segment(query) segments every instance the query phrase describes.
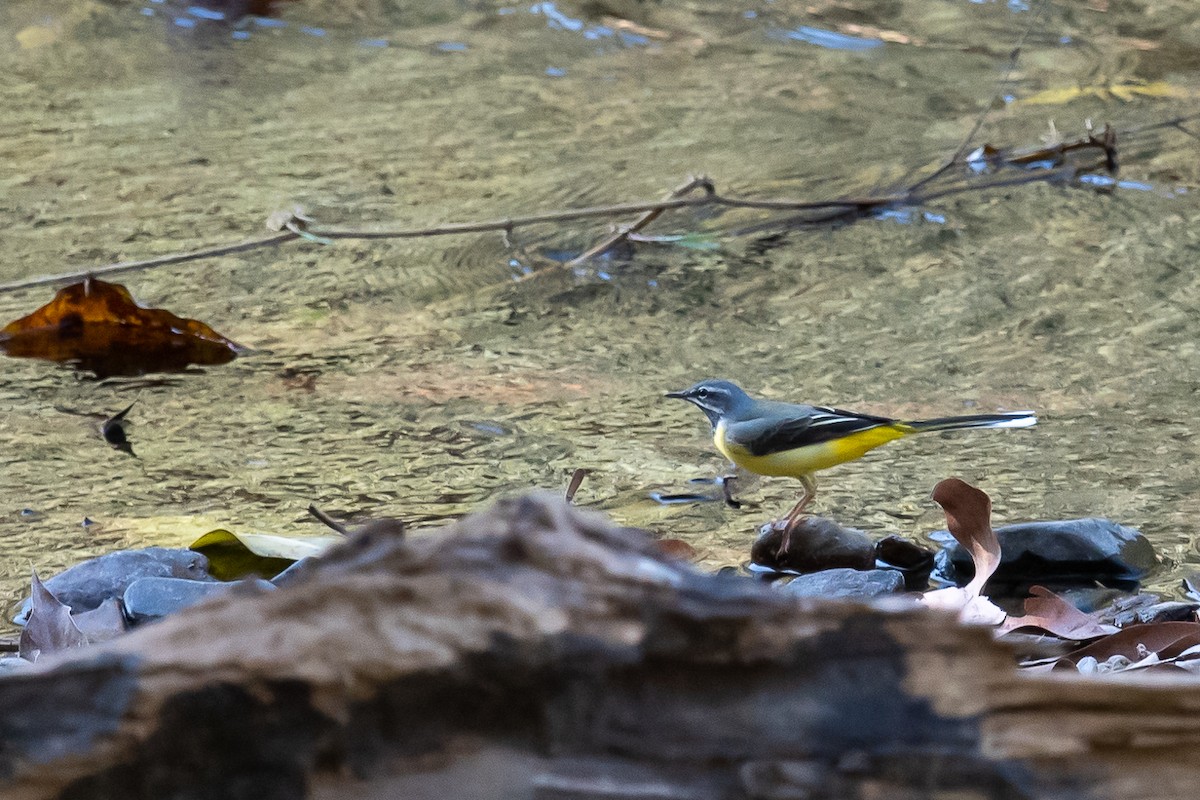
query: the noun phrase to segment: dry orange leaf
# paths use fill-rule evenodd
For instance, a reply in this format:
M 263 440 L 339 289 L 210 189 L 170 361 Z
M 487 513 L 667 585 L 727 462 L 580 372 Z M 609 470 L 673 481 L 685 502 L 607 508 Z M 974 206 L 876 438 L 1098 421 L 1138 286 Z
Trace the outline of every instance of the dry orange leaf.
M 124 286 L 88 278 L 60 290 L 51 302 L 0 330 L 0 349 L 8 355 L 71 363 L 76 368 L 93 372 L 99 377 L 140 375 L 149 372 L 179 371 L 192 364 L 207 365 L 223 364 L 233 360 L 242 350 L 241 346 L 222 336 L 202 322 L 179 317 L 166 310 L 145 308 L 138 305 Z
M 1115 626 L 1103 624 L 1091 616 L 1077 609 L 1074 605 L 1042 586 L 1033 586 L 1030 590 L 1031 596 L 1024 601 L 1025 617 L 1008 617 L 1001 628 L 1002 634 L 1024 628 L 1040 629 L 1064 639 L 1080 641 L 1110 635 L 1120 630 Z

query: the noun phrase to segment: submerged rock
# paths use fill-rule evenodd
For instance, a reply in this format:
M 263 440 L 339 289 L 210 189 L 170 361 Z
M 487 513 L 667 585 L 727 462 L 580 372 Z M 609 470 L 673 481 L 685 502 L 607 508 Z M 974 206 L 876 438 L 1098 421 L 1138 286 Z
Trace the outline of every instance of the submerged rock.
M 45 585 L 59 601 L 70 607 L 73 614 L 95 609 L 107 600 L 122 597 L 130 583 L 144 577 L 162 577 L 185 578 L 198 581 L 216 581 L 207 573 L 208 561 L 203 555 L 184 548 L 152 547 L 111 553 L 80 563 L 45 581 Z M 28 618 L 31 603 L 27 598 L 13 621 L 23 626 Z
M 202 581 L 170 577 L 145 577 L 132 582 L 125 591 L 124 598 L 125 614 L 133 625 L 156 620 L 200 602 L 210 597 L 234 591 L 242 587 L 253 586 L 261 590 L 274 590 L 276 586 L 262 579 L 255 579 L 227 582 Z
M 1149 541 L 1139 531 L 1102 518 L 1084 518 L 1073 520 L 1033 522 L 1005 526 L 995 530 L 1003 553 L 1000 566 L 989 582 L 989 587 L 1018 586 L 1035 582 L 1066 583 L 1098 583 L 1130 587 L 1147 574 L 1157 563 L 1155 552 Z M 967 583 L 974 574 L 973 562 L 965 549 L 953 542 L 937 555 L 938 577 L 960 585 Z
M 760 528 L 758 537 L 751 548 L 752 564 L 776 570 L 809 573 L 838 568 L 847 568 L 855 570 L 871 570 L 875 563 L 875 546 L 862 530 L 844 527 L 830 519 L 819 517 L 807 517 L 800 520 L 790 533 L 787 551 L 779 552 L 783 539 L 782 523 L 768 523 Z
M 912 541 L 896 535 L 889 535 L 875 543 L 875 552 L 876 562 L 900 571 L 904 577 L 906 589 L 919 592 L 927 587 L 929 578 L 935 566 L 935 552 L 931 549 Z
M 900 571 L 888 569 L 876 569 L 864 571 L 846 568 L 838 568 L 798 576 L 780 587 L 780 591 L 796 596 L 805 597 L 850 598 L 865 598 L 905 592 L 905 577 Z

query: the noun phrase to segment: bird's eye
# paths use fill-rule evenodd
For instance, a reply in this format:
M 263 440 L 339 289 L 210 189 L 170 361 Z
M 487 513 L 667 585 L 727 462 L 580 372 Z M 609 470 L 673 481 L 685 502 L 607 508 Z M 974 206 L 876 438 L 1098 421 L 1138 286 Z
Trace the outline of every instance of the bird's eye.
M 708 397 L 709 393 L 708 388 L 699 388 L 696 393 L 697 398 L 704 399 Z

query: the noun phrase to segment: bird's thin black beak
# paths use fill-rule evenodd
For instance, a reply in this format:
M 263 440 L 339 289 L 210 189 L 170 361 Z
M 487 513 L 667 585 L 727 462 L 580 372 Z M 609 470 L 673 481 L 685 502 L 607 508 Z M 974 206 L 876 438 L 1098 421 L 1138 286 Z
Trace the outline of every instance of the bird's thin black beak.
M 669 398 L 683 399 L 687 399 L 686 391 L 670 391 L 665 393 L 664 397 Z

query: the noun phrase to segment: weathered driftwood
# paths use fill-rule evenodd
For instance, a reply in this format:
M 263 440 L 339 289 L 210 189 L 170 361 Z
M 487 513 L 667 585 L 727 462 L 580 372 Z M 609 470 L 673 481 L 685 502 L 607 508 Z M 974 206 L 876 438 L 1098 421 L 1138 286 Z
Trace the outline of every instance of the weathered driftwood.
M 947 616 L 917 609 L 804 603 L 747 579 L 708 576 L 664 559 L 646 538 L 542 495 L 505 502 L 442 533 L 405 540 L 389 534 L 355 537 L 294 584 L 275 592 L 222 597 L 120 639 L 0 680 L 0 772 L 3 798 L 537 798 L 548 800 L 623 798 L 989 797 L 1186 797 L 1200 784 L 1200 681 L 1022 677 L 987 630 L 960 627 Z

